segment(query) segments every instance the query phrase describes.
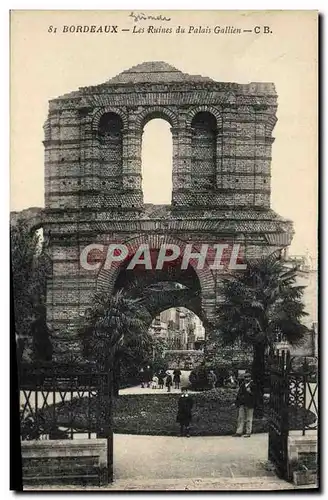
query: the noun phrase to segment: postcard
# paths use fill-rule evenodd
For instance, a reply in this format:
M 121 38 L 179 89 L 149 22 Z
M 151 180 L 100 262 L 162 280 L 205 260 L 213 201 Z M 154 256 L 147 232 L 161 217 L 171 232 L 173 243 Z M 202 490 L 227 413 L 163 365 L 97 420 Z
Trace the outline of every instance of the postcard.
M 229 491 L 288 490 L 318 488 L 318 318 L 317 311 L 318 129 L 318 11 L 117 11 L 13 10 L 10 17 L 11 41 L 11 208 L 12 330 L 19 399 L 15 402 L 19 423 L 22 488 L 26 490 Z

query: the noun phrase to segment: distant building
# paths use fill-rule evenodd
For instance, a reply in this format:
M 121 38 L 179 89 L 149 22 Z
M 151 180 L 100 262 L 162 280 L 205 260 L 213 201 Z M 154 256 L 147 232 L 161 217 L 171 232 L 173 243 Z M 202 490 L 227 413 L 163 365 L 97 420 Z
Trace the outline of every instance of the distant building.
M 205 331 L 201 321 L 194 313 L 185 308 L 171 308 L 162 312 L 154 319 L 150 328 L 151 333 L 166 340 L 171 350 L 189 350 L 200 349 L 200 345 L 203 345 L 205 337 Z
M 315 259 L 308 254 L 304 255 L 290 255 L 284 254 L 285 265 L 291 268 L 296 266 L 297 272 L 297 277 L 296 284 L 299 286 L 304 286 L 303 299 L 305 310 L 308 314 L 301 321 L 308 327 L 310 331 L 302 346 L 292 347 L 287 343 L 285 341 L 279 342 L 278 347 L 281 349 L 289 349 L 292 355 L 297 355 L 318 356 L 318 313 L 317 309 L 318 299 L 318 276 L 316 268 Z
M 158 315 L 153 321 L 149 329 L 149 332 L 156 337 L 159 337 L 165 339 L 167 338 L 168 332 L 167 330 L 168 326 L 166 322 L 162 321 L 160 315 Z

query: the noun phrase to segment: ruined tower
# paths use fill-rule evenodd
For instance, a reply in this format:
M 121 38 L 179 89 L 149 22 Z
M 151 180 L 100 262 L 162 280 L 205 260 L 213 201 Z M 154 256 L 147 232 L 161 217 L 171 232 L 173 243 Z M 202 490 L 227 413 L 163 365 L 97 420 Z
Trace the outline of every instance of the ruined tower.
M 53 261 L 53 272 L 47 286 L 47 319 L 54 332 L 54 338 L 64 351 L 75 343 L 77 325 L 97 288 L 112 293 L 117 285 L 124 268 L 105 270 L 101 266 L 93 271 L 83 269 L 80 264 L 80 253 L 89 243 L 127 242 L 132 249 L 147 241 L 155 250 L 161 242 L 208 243 L 227 241 L 242 243 L 246 258 L 269 254 L 290 245 L 293 232 L 292 223 L 277 215 L 270 207 L 271 157 L 278 96 L 272 83 L 220 83 L 205 77 L 186 74 L 164 62 L 144 62 L 98 85 L 83 88 L 50 101 L 48 117 L 44 126 L 45 168 L 45 208 L 42 215 L 44 231 Z M 172 205 L 143 205 L 141 158 L 142 131 L 146 123 L 153 118 L 164 118 L 171 126 L 173 150 Z M 201 317 L 212 318 L 220 295 L 220 272 L 207 269 L 200 271 L 191 269 L 189 274 L 170 277 L 185 284 L 196 280 L 198 284 L 197 304 L 190 306 Z

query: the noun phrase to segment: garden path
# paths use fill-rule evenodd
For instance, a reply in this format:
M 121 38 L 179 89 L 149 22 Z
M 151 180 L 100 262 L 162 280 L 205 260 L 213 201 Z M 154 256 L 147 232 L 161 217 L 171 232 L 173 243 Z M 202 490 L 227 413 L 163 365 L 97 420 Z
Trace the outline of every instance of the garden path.
M 165 385 L 163 389 L 154 389 L 145 387 L 143 388 L 142 389 L 140 385 L 131 387 L 119 390 L 119 395 L 130 394 L 150 394 L 148 393 L 155 394 L 167 394 L 167 387 L 166 389 Z M 189 384 L 189 379 L 190 371 L 184 370 L 182 370 L 181 381 L 180 387 L 182 387 Z M 174 389 L 172 386 L 171 391 L 171 393 L 180 393 L 182 389 Z M 172 375 L 173 371 L 174 370 L 168 370 Z
M 225 436 L 195 437 L 188 438 L 184 437 L 160 436 L 126 435 L 121 434 L 114 437 L 114 477 L 119 480 L 164 479 L 211 478 L 248 478 L 252 477 L 275 478 L 275 474 L 266 468 L 267 458 L 268 434 L 255 434 L 248 439 Z

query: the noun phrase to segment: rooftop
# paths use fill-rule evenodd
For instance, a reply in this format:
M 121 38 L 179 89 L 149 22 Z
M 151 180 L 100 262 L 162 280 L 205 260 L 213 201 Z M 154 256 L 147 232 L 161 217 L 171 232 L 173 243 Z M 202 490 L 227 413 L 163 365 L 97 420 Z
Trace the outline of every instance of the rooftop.
M 170 64 L 164 61 L 146 61 L 141 63 L 123 71 L 117 75 L 100 84 L 82 87 L 77 90 L 64 94 L 52 101 L 59 101 L 65 99 L 79 98 L 90 93 L 107 91 L 111 89 L 113 92 L 116 87 L 128 85 L 157 84 L 199 84 L 200 86 L 205 84 L 212 85 L 223 85 L 227 91 L 232 89 L 242 96 L 242 105 L 254 104 L 254 100 L 258 94 L 262 94 L 276 96 L 275 87 L 273 83 L 263 82 L 252 82 L 245 84 L 240 84 L 228 82 L 219 82 L 208 77 L 200 75 L 194 75 L 182 72 Z M 259 100 L 257 104 L 262 104 Z
M 177 82 L 184 82 L 188 81 L 195 82 L 214 82 L 210 78 L 199 75 L 192 75 L 184 73 L 171 65 L 163 61 L 150 61 L 148 62 L 144 62 L 124 71 L 110 79 L 107 83 L 113 84 L 138 83 L 154 83 Z

